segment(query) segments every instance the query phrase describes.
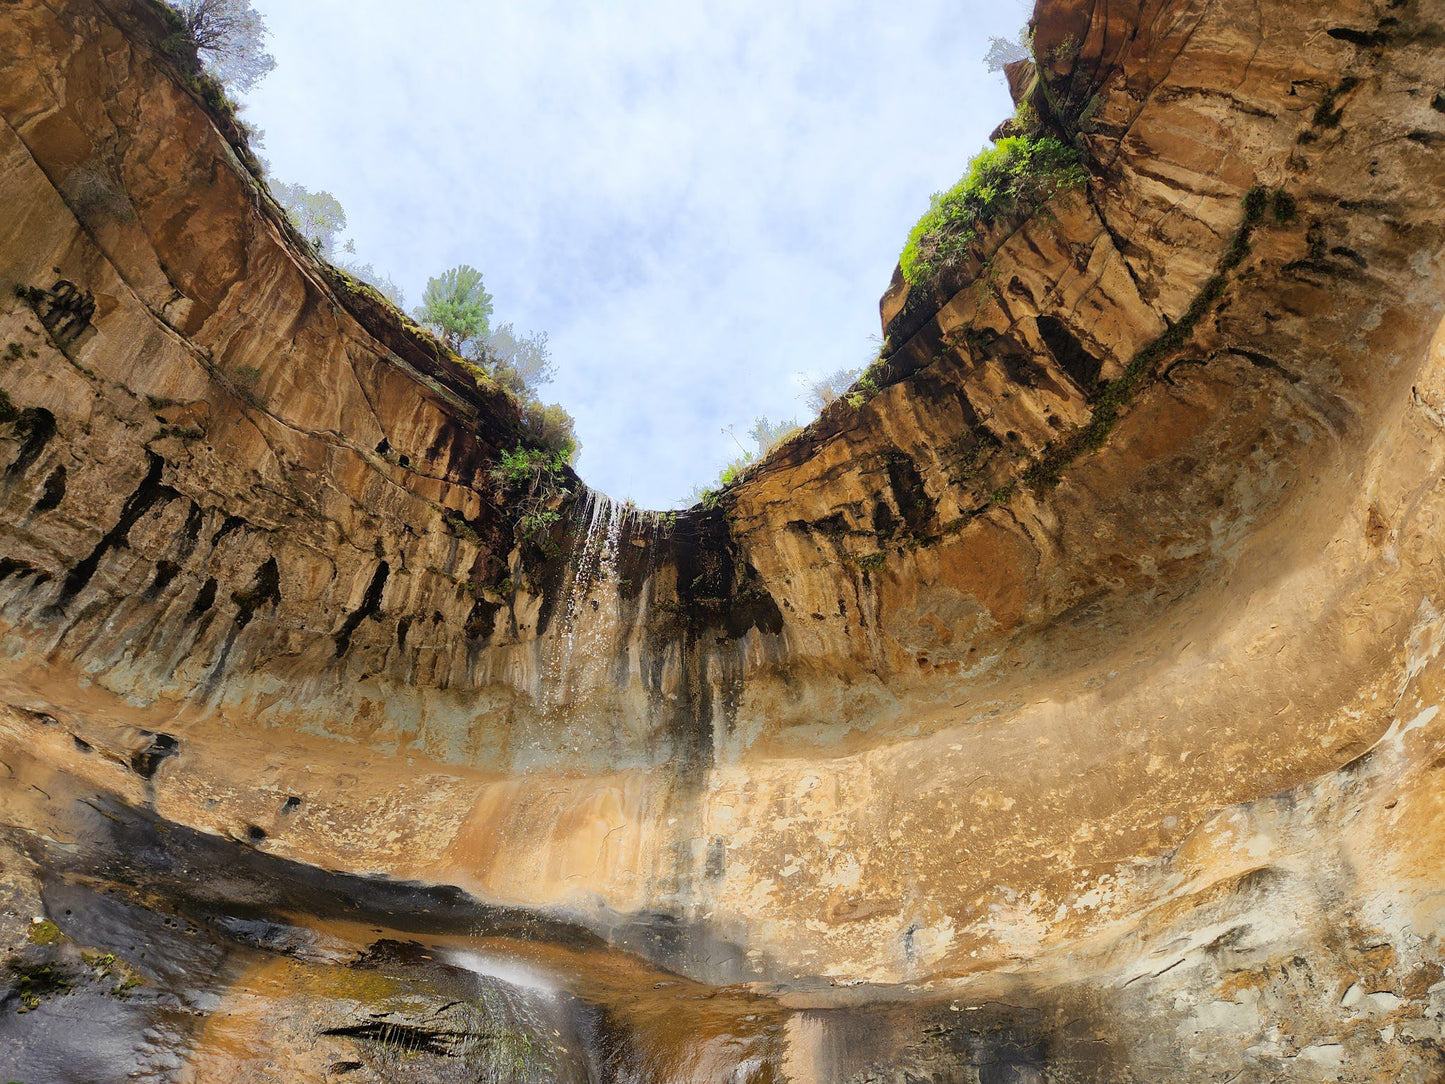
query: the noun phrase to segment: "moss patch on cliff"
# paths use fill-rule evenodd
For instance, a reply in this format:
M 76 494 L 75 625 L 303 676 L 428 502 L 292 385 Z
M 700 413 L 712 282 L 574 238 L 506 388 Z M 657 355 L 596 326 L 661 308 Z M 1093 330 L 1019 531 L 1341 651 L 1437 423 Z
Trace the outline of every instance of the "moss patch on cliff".
M 1270 203 L 1270 194 L 1263 187 L 1253 187 L 1243 198 L 1243 219 L 1230 241 L 1215 273 L 1209 278 L 1181 317 L 1135 355 L 1120 376 L 1099 388 L 1090 420 L 1063 440 L 1049 444 L 1024 472 L 1023 479 L 1033 490 L 1048 490 L 1057 485 L 1065 468 L 1080 456 L 1102 447 L 1117 423 L 1122 411 L 1137 395 L 1162 358 L 1185 343 L 1193 333 L 1201 320 L 1222 296 L 1228 276 L 1248 254 L 1251 235 L 1262 220 Z
M 36 945 L 49 946 L 59 943 L 63 936 L 58 926 L 52 921 L 46 919 L 33 921 L 27 932 L 27 940 Z
M 974 158 L 965 174 L 952 188 L 932 196 L 929 209 L 914 227 L 899 259 L 904 278 L 912 287 L 935 277 L 942 269 L 962 258 L 978 234 L 979 227 L 1006 213 L 1036 209 L 1057 194 L 1084 186 L 1086 176 L 1078 151 L 1053 136 L 1007 136 Z

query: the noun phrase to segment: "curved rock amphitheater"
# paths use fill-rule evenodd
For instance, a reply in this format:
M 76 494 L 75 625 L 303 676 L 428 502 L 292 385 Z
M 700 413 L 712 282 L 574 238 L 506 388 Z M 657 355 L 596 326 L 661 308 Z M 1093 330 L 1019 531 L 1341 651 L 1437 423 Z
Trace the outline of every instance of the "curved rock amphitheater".
M 1082 150 L 1088 185 L 986 229 L 968 260 L 928 287 L 888 289 L 877 393 L 838 403 L 705 510 L 643 514 L 568 482 L 549 536 L 527 533 L 489 468 L 520 439 L 515 403 L 366 290 L 315 260 L 256 178 L 239 127 L 167 51 L 164 11 L 147 0 L 8 0 L 0 5 L 0 1051 L 0 1079 L 32 1084 L 119 1082 L 1093 1082 L 1438 1081 L 1445 1075 L 1445 353 L 1445 7 L 1437 0 L 1289 4 L 1274 0 L 1046 0 L 1035 13 L 1037 62 L 1010 70 L 1015 91 L 1039 122 Z

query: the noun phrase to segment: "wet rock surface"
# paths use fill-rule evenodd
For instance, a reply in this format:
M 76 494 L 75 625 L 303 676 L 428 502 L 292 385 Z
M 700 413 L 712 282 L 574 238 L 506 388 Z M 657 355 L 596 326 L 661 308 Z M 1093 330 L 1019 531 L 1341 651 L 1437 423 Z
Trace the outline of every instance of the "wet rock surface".
M 239 129 L 174 62 L 161 7 L 146 0 L 16 0 L 0 5 L 0 680 L 0 1078 L 22 1081 L 428 1080 L 747 1081 L 1431 1081 L 1443 1077 L 1442 1038 L 1442 531 L 1445 512 L 1444 10 L 1433 0 L 1298 6 L 1159 0 L 1043 3 L 1035 13 L 1035 60 L 1008 73 L 1025 112 L 1080 152 L 1086 184 L 984 228 L 967 256 L 927 283 L 895 278 L 881 302 L 886 344 L 870 386 L 836 404 L 706 509 L 651 514 L 613 503 L 564 472 L 551 534 L 530 536 L 490 467 L 520 439 L 515 405 L 368 291 L 316 261 L 253 175 Z

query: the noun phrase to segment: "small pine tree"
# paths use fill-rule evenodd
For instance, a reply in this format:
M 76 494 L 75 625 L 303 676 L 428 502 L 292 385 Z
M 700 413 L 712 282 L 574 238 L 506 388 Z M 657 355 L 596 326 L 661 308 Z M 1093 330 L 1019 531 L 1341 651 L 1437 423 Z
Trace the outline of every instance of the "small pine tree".
M 422 297 L 422 303 L 415 313 L 417 320 L 438 334 L 452 351 L 461 355 L 468 346 L 486 337 L 489 332 L 489 320 L 493 310 L 491 295 L 485 291 L 482 273 L 467 265 L 460 265 L 429 279 Z

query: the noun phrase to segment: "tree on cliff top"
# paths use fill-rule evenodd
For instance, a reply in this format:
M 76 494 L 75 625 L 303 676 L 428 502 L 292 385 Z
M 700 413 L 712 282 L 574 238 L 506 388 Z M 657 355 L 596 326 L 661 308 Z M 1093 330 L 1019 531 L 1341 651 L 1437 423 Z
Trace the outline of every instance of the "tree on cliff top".
M 419 322 L 436 332 L 453 352 L 461 354 L 470 346 L 488 335 L 490 317 L 493 311 L 491 295 L 485 291 L 482 273 L 469 265 L 460 265 L 429 279 L 422 297 L 422 303 L 415 314 Z
M 478 354 L 485 362 L 494 377 L 503 383 L 519 396 L 537 395 L 539 387 L 552 381 L 555 374 L 546 332 L 534 332 L 519 336 L 511 323 L 505 323 L 490 332 L 478 345 Z
M 337 236 L 346 228 L 347 220 L 344 209 L 335 196 L 325 190 L 311 191 L 302 185 L 271 181 L 272 192 L 298 230 L 327 260 L 335 257 Z
M 263 16 L 253 9 L 251 0 L 172 0 L 172 7 L 177 11 L 194 43 L 198 57 L 213 76 L 230 91 L 244 94 L 275 67 L 275 60 L 265 49 L 264 40 L 267 30 Z
M 1026 59 L 1031 56 L 1029 27 L 1025 26 L 1014 39 L 995 36 L 990 37 L 990 46 L 984 58 L 985 65 L 990 72 L 998 72 L 1003 70 L 1007 64 Z

